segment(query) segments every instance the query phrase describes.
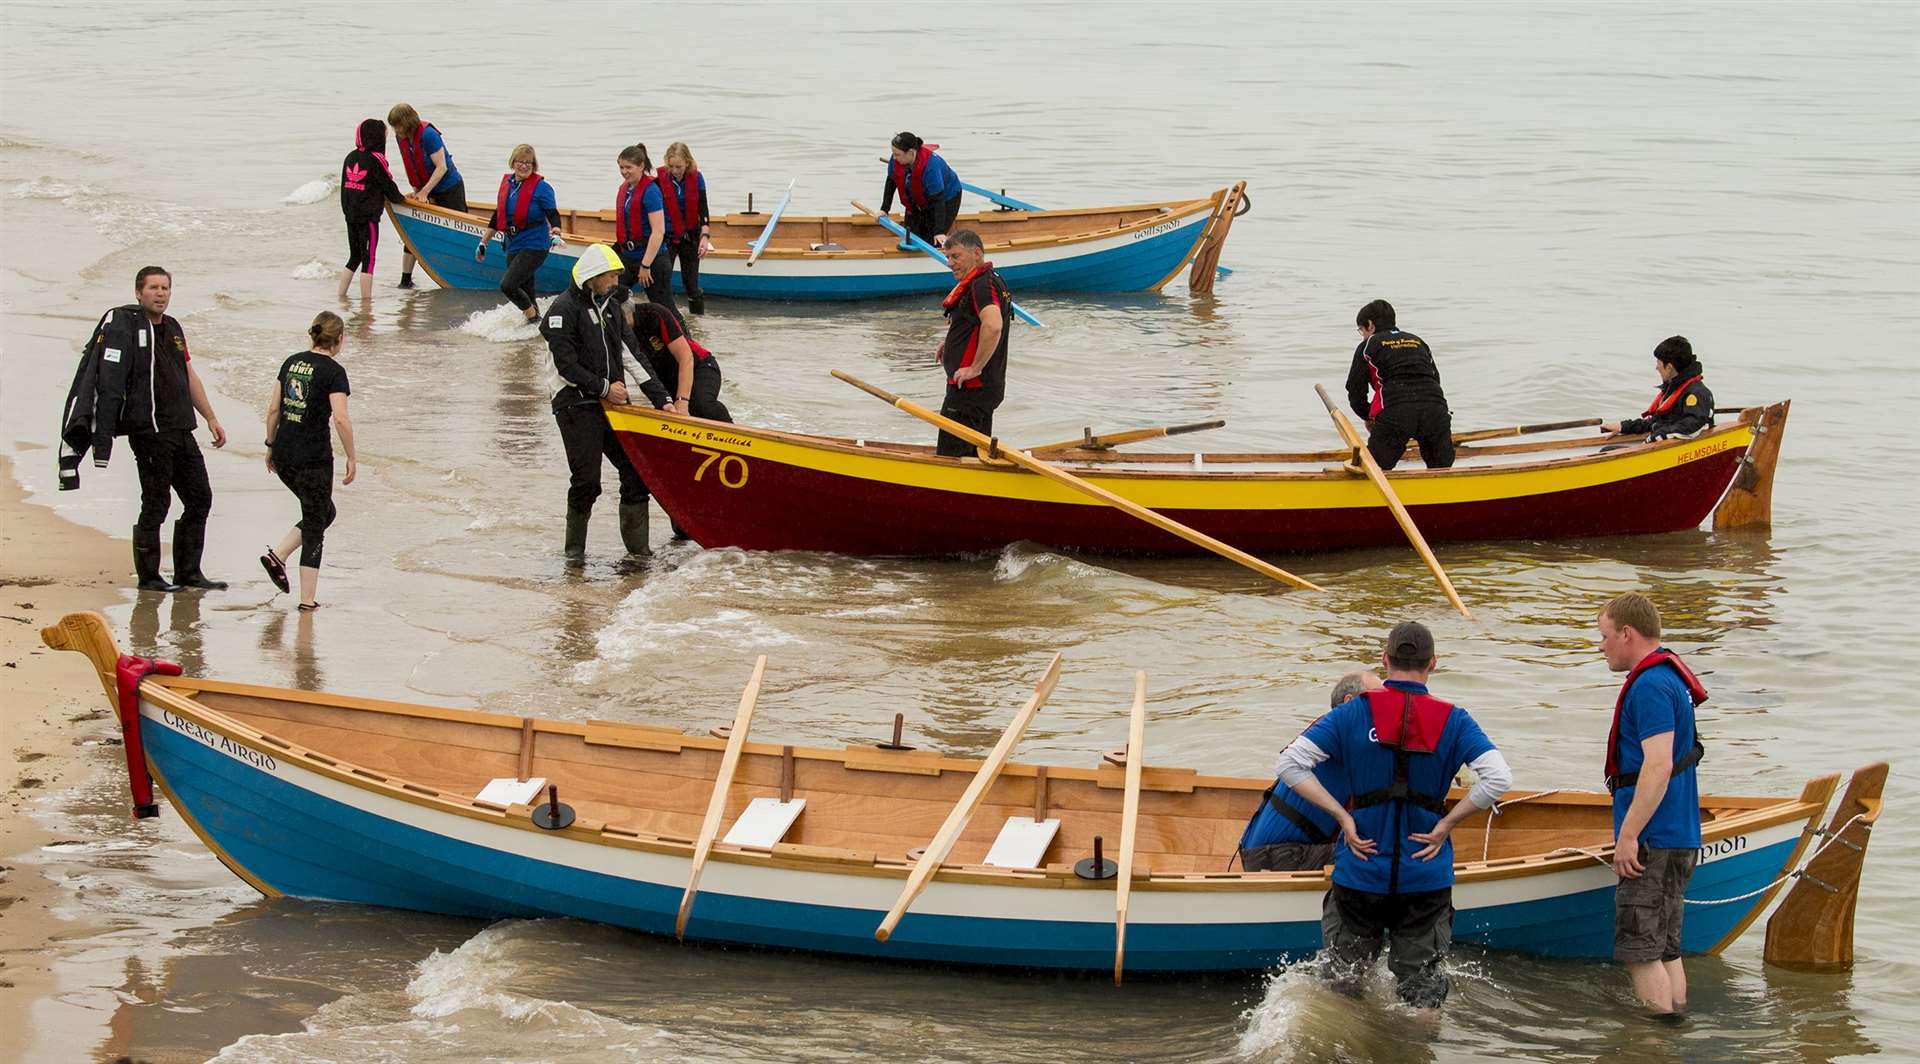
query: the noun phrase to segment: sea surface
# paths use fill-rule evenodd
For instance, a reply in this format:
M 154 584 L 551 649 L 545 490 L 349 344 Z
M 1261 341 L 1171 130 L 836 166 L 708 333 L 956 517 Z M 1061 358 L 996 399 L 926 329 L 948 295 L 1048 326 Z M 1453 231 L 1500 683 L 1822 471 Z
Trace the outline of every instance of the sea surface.
M 37 499 L 124 537 L 138 502 L 125 457 L 57 496 L 52 431 L 79 344 L 148 262 L 173 270 L 174 305 L 233 442 L 208 456 L 216 497 L 206 569 L 236 584 L 207 596 L 148 597 L 111 615 L 124 645 L 221 678 L 566 718 L 611 717 L 702 730 L 729 717 L 756 654 L 771 658 L 754 733 L 821 745 L 875 739 L 902 709 L 912 744 L 982 755 L 1054 650 L 1066 654 L 1064 679 L 1019 756 L 1082 765 L 1123 742 L 1132 671 L 1149 672 L 1152 761 L 1257 776 L 1398 619 L 1423 619 L 1439 636 L 1437 691 L 1473 709 L 1528 787 L 1596 788 L 1614 686 L 1595 646 L 1594 611 L 1618 591 L 1647 589 L 1665 610 L 1669 643 L 1706 673 L 1704 790 L 1790 794 L 1810 776 L 1891 757 L 1895 769 L 1865 873 L 1852 972 L 1809 976 L 1763 966 L 1757 927 L 1723 956 L 1690 961 L 1692 1016 L 1677 1030 L 1639 1020 L 1619 968 L 1459 950 L 1443 1019 L 1422 1029 L 1379 988 L 1360 1005 L 1330 997 L 1300 971 L 1111 987 L 1102 979 L 968 973 L 693 947 L 569 921 L 485 922 L 261 898 L 226 872 L 174 815 L 132 823 L 114 748 L 101 747 L 97 779 L 43 803 L 60 842 L 35 857 L 105 929 L 60 943 L 64 1003 L 97 1010 L 98 1046 L 46 1045 L 45 1060 L 128 1053 L 158 1061 L 1012 1060 L 1811 1061 L 1920 1056 L 1920 933 L 1911 663 L 1920 658 L 1915 338 L 1920 335 L 1920 5 L 780 5 L 48 4 L 0 7 L 0 443 Z M 1283 559 L 1331 594 L 1287 593 L 1214 559 L 1110 561 L 1019 545 L 992 556 L 925 562 L 673 546 L 656 508 L 652 561 L 629 572 L 604 498 L 583 574 L 559 560 L 566 478 L 544 347 L 493 292 L 395 291 L 400 245 L 389 231 L 371 304 L 335 302 L 332 275 L 346 251 L 333 182 L 356 123 L 405 98 L 443 130 L 475 198 L 489 198 L 513 144 L 533 142 L 563 206 L 606 207 L 622 145 L 690 143 L 720 211 L 770 205 L 795 178 L 794 213 L 841 212 L 880 193 L 885 140 L 904 127 L 938 144 L 963 178 L 1045 205 L 1076 206 L 1199 195 L 1244 178 L 1254 210 L 1235 225 L 1214 296 L 1020 297 L 1047 325 L 1015 330 L 1001 437 L 1036 442 L 1101 429 L 1225 418 L 1207 449 L 1318 449 L 1336 441 L 1311 385 L 1343 381 L 1360 304 L 1384 296 L 1436 352 L 1460 429 L 1638 412 L 1656 384 L 1649 352 L 1666 335 L 1690 336 L 1723 405 L 1793 399 L 1770 532 L 1446 546 L 1439 553 L 1481 626 L 1453 615 L 1409 550 Z M 741 422 L 875 439 L 928 439 L 923 426 L 828 377 L 835 367 L 932 404 L 941 385 L 926 356 L 942 332 L 935 300 L 782 306 L 715 299 L 694 329 L 725 365 L 727 402 Z M 298 617 L 253 561 L 296 518 L 292 499 L 264 469 L 259 420 L 275 370 L 322 308 L 343 309 L 362 476 L 338 493 L 317 615 Z M 76 660 L 75 715 L 96 708 Z

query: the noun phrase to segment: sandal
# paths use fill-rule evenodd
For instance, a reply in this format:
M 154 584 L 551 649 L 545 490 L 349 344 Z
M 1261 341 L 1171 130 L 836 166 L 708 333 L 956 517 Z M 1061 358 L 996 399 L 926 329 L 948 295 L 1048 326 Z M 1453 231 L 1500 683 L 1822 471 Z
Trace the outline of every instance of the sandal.
M 267 553 L 261 556 L 259 560 L 270 579 L 281 593 L 290 593 L 290 585 L 284 564 L 270 546 Z
M 303 602 L 298 605 L 299 612 L 311 612 L 321 608 L 321 604 L 316 601 L 311 603 Z

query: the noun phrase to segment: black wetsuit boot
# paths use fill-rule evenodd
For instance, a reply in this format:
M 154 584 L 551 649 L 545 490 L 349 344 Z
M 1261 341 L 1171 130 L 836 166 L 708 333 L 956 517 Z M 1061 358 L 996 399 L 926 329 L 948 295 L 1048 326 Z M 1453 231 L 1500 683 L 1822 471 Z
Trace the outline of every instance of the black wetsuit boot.
M 173 538 L 174 580 L 180 587 L 208 590 L 225 590 L 228 586 L 227 582 L 209 579 L 202 571 L 201 565 L 205 536 L 204 526 L 188 529 L 183 527 L 184 521 L 175 521 Z
M 133 533 L 133 551 L 138 589 L 144 591 L 172 592 L 179 590 L 178 586 L 167 581 L 160 574 L 161 554 L 158 531 L 145 532 L 136 526 Z
M 569 509 L 567 513 L 564 549 L 564 556 L 569 563 L 579 563 L 584 561 L 586 540 L 590 513 Z
M 649 508 L 646 501 L 634 503 L 622 503 L 619 507 L 619 527 L 626 551 L 630 554 L 650 554 L 649 535 Z

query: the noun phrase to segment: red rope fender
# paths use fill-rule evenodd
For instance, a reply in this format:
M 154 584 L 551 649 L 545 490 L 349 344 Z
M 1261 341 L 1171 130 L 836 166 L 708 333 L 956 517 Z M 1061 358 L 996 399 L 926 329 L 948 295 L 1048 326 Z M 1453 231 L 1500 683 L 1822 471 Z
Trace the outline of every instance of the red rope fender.
M 139 723 L 139 685 L 149 675 L 179 676 L 183 673 L 180 665 L 121 653 L 117 660 L 116 675 L 119 715 L 135 818 L 150 818 L 158 815 L 158 806 L 154 800 L 152 780 L 148 769 Z

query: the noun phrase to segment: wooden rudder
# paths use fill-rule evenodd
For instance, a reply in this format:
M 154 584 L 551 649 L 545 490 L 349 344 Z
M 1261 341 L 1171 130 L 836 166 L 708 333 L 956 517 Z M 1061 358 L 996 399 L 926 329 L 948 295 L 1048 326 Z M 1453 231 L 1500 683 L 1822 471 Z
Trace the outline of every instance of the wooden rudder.
M 1888 763 L 1878 762 L 1856 770 L 1822 837 L 1827 845 L 1806 866 L 1767 924 L 1763 958 L 1769 963 L 1785 966 L 1821 969 L 1848 968 L 1853 964 L 1854 919 L 1864 861 L 1872 827 L 1880 815 L 1883 789 L 1889 770 Z
M 1742 461 L 1733 483 L 1714 511 L 1713 528 L 1721 531 L 1771 528 L 1771 498 L 1776 467 L 1791 401 L 1783 401 L 1763 408 L 1753 424 L 1755 439 Z

